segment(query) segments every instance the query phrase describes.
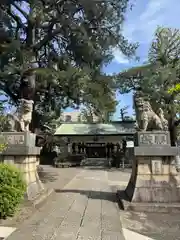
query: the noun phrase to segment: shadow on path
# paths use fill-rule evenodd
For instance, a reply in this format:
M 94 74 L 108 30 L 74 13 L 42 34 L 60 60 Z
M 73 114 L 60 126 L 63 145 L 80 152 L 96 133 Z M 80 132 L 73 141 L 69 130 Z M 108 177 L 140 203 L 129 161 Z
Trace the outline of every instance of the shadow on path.
M 39 171 L 38 172 L 39 177 L 43 184 L 44 183 L 51 182 L 56 182 L 54 181 L 58 180 L 58 174 L 54 172 L 50 172 L 41 170 Z
M 81 190 L 67 189 L 69 190 L 61 189 L 63 190 L 59 189 L 55 189 L 55 192 L 58 193 L 75 193 L 85 195 L 89 198 L 93 199 L 104 200 L 105 200 L 117 203 L 116 193 L 110 192 L 97 191 L 89 190 Z
M 79 168 L 87 170 L 96 170 L 100 171 L 115 172 L 130 173 L 132 172 L 132 168 L 123 168 L 125 169 L 121 168 L 115 168 L 100 166 L 80 166 Z

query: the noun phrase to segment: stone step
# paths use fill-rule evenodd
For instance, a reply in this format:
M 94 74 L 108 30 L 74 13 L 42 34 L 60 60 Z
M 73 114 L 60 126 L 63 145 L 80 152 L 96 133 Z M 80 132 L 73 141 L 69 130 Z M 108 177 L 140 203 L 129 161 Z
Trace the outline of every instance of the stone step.
M 109 165 L 109 160 L 105 158 L 87 158 L 85 159 L 81 162 L 81 166 L 105 166 Z

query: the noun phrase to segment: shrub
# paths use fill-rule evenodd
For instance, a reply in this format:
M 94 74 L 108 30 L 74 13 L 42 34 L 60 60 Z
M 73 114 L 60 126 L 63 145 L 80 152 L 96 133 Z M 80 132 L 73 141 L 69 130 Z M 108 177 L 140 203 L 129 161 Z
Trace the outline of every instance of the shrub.
M 16 211 L 18 208 L 24 196 L 26 189 L 26 184 L 24 180 L 23 181 L 23 176 L 22 174 L 15 166 L 7 164 L 0 163 L 0 218 L 5 218 L 8 216 L 13 216 Z
M 1 153 L 7 149 L 8 145 L 8 142 L 7 144 L 6 140 L 4 136 L 0 134 L 0 153 Z
M 6 151 L 6 149 L 8 145 L 5 143 L 0 143 L 0 153 L 2 153 L 5 149 Z

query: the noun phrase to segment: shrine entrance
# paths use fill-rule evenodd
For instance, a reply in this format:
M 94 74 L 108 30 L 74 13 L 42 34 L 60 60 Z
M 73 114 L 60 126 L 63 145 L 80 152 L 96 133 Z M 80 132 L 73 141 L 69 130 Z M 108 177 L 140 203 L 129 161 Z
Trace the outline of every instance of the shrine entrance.
M 88 158 L 105 158 L 107 157 L 106 144 L 104 143 L 97 143 L 91 142 L 93 143 L 86 143 L 86 154 Z
M 112 122 L 107 124 L 101 123 L 94 123 L 90 124 L 86 123 L 66 123 L 61 125 L 54 134 L 58 142 L 58 138 L 67 138 L 68 150 L 69 156 L 78 157 L 83 156 L 83 159 L 92 160 L 94 161 L 94 163 L 104 159 L 112 162 L 118 158 L 118 161 L 121 162 L 121 157 L 116 157 L 123 153 L 124 155 L 123 160 L 124 164 L 132 162 L 133 158 L 133 147 L 127 145 L 129 140 L 133 141 L 135 131 L 134 127 L 135 121 L 128 121 L 126 122 Z M 124 147 L 124 142 L 127 146 Z M 126 151 L 124 150 L 126 147 Z

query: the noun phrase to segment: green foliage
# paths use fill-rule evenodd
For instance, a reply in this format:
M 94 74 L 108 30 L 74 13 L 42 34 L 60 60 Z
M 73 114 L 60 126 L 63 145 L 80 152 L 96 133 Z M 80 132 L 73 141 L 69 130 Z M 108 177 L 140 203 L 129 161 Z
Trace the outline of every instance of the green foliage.
M 7 140 L 5 137 L 6 136 L 0 135 L 0 154 L 7 149 L 8 145 Z
M 0 132 L 8 131 L 10 127 L 9 123 L 8 118 L 7 116 L 1 113 L 0 114 Z
M 179 83 L 175 85 L 175 87 L 169 89 L 168 92 L 169 94 L 176 93 L 178 92 L 179 94 L 180 90 L 180 83 Z
M 0 132 L 7 131 L 9 131 L 10 127 L 8 117 L 5 113 L 5 104 L 9 103 L 8 102 L 7 100 L 1 100 L 0 103 Z M 0 92 L 0 96 L 3 96 L 3 93 Z
M 24 196 L 26 189 L 26 185 L 23 179 L 22 173 L 14 166 L 6 164 L 1 163 L 0 166 L 0 218 L 5 218 L 9 216 L 12 216 L 16 211 Z
M 179 122 L 177 119 L 177 98 L 179 94 L 180 72 L 180 61 L 179 57 L 180 51 L 180 30 L 176 29 L 158 27 L 155 33 L 155 35 L 149 50 L 148 60 L 147 64 L 130 69 L 116 76 L 117 85 L 121 92 L 128 92 L 132 90 L 135 91 L 139 88 L 141 88 L 142 92 L 149 98 L 154 109 L 155 110 L 160 107 L 164 110 L 165 116 L 169 122 L 169 128 L 171 136 L 171 142 L 173 146 L 175 144 L 176 134 L 176 127 Z
M 151 100 L 154 105 L 158 104 L 161 107 L 167 112 L 170 106 L 170 103 L 174 104 L 173 103 L 177 94 L 172 90 L 177 88 L 180 80 L 180 63 L 179 59 L 180 47 L 180 31 L 176 29 L 164 28 L 158 27 L 155 33 L 154 39 L 149 50 L 149 58 L 147 64 L 130 69 L 116 76 L 117 85 L 121 92 L 127 92 L 138 89 L 140 87 L 144 93 L 144 94 L 149 96 Z
M 95 114 L 94 114 L 92 109 L 89 107 L 84 108 L 82 109 L 80 114 L 79 116 L 79 120 L 81 120 L 83 122 L 89 123 L 93 123 L 94 121 Z
M 155 36 L 153 41 L 152 42 L 149 52 L 149 60 L 151 63 L 154 62 L 156 63 L 158 61 L 163 65 L 174 63 L 178 62 L 178 58 L 180 53 L 180 31 L 179 29 L 175 29 L 162 27 L 158 27 L 155 33 Z
M 124 119 L 124 121 L 135 121 L 135 118 L 132 116 L 125 116 Z
M 6 144 L 8 143 L 0 143 L 0 153 L 1 153 L 5 150 L 6 150 L 8 145 Z
M 113 82 L 112 78 L 102 73 L 102 66 L 112 60 L 113 49 L 118 47 L 125 56 L 130 57 L 134 56 L 137 44 L 129 43 L 122 33 L 122 27 L 124 20 L 124 16 L 129 6 L 129 0 L 116 0 L 110 1 L 98 0 L 93 0 L 90 2 L 84 0 L 72 1 L 45 1 L 39 0 L 34 3 L 34 1 L 25 0 L 22 5 L 19 1 L 10 1 L 0 7 L 3 13 L 3 23 L 5 27 L 1 29 L 6 37 L 0 44 L 0 87 L 16 104 L 20 96 L 20 84 L 23 77 L 28 72 L 35 73 L 36 77 L 35 108 L 33 115 L 33 128 L 38 127 L 46 122 L 46 118 L 52 111 L 54 114 L 53 119 L 59 118 L 61 109 L 68 107 L 78 107 L 82 104 L 88 104 L 96 110 L 109 108 L 108 103 L 113 102 L 114 97 L 112 93 Z M 32 11 L 24 11 L 24 6 Z M 23 20 L 19 17 L 23 15 Z
M 151 95 L 157 93 L 156 97 L 163 94 L 167 95 L 168 88 L 175 86 L 177 83 L 178 85 L 180 61 L 179 63 L 180 43 L 180 31 L 176 29 L 164 28 L 158 27 L 155 34 L 153 41 L 149 50 L 149 55 L 148 62 L 144 65 L 129 69 L 121 73 L 116 76 L 117 84 L 121 92 L 128 92 L 132 90 L 136 90 L 137 88 L 141 87 L 144 92 L 151 93 Z

